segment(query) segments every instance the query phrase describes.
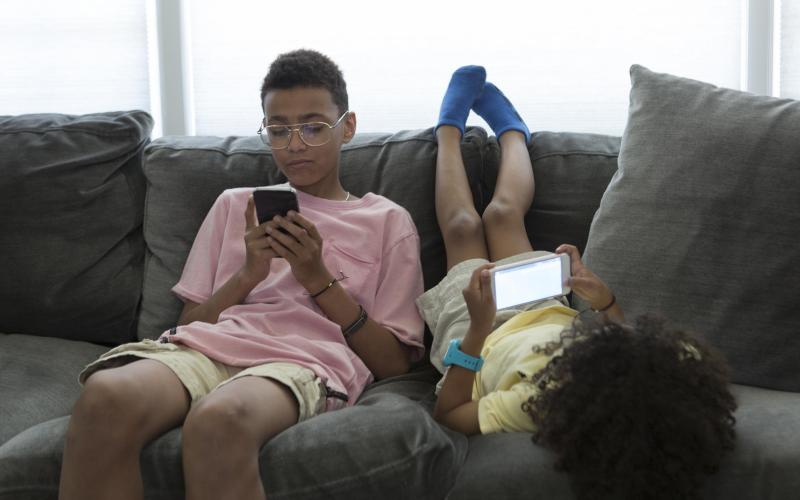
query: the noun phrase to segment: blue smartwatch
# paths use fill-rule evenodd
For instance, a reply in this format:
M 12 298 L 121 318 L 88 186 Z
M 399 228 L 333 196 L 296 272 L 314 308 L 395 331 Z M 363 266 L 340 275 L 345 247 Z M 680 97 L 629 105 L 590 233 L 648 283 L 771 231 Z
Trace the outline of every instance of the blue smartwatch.
M 461 340 L 458 339 L 451 340 L 447 351 L 443 359 L 443 363 L 445 366 L 456 365 L 475 372 L 479 371 L 483 367 L 484 359 L 481 357 L 476 357 L 466 354 L 460 350 Z

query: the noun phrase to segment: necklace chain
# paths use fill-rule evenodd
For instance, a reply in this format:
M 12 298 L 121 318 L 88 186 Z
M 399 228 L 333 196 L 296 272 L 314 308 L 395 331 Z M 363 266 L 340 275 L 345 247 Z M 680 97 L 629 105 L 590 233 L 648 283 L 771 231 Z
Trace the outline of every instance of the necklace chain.
M 350 198 L 350 193 L 348 190 L 346 193 L 346 198 L 342 201 L 348 201 Z

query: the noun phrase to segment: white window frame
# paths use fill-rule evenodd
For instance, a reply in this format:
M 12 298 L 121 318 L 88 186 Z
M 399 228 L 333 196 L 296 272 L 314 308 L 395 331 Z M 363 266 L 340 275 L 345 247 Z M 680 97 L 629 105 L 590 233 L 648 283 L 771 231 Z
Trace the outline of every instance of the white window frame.
M 190 3 L 186 0 L 146 0 L 151 37 L 150 52 L 151 115 L 158 117 L 153 137 L 164 135 L 195 135 L 195 123 L 192 80 L 191 51 L 188 10 Z
M 774 95 L 774 87 L 773 89 L 775 33 L 774 28 L 776 21 L 774 0 L 742 0 L 742 56 L 741 89 L 758 95 Z
M 157 119 L 153 136 L 170 135 L 195 135 L 195 125 L 190 48 L 189 17 L 190 0 L 147 0 L 150 41 L 150 56 L 151 112 Z M 742 59 L 740 79 L 742 90 L 762 95 L 776 95 L 774 72 L 776 68 L 775 56 L 776 17 L 775 0 L 741 0 L 742 16 Z

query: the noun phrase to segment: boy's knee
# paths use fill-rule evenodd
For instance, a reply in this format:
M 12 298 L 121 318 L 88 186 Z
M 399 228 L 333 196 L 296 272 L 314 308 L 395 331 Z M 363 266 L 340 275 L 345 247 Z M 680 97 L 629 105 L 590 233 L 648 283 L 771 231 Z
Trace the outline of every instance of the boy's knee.
M 244 403 L 232 398 L 209 400 L 204 398 L 190 411 L 184 423 L 182 433 L 184 445 L 195 447 L 210 446 L 216 446 L 213 442 L 220 442 L 233 444 L 250 439 L 246 422 L 250 413 Z M 220 439 L 208 439 L 213 436 Z
M 147 417 L 146 410 L 137 403 L 138 399 L 136 395 L 139 390 L 133 383 L 122 378 L 101 371 L 94 374 L 86 381 L 84 388 L 73 410 L 70 426 L 67 435 L 68 440 L 81 436 L 82 439 L 114 439 L 121 440 L 134 437 L 139 423 Z

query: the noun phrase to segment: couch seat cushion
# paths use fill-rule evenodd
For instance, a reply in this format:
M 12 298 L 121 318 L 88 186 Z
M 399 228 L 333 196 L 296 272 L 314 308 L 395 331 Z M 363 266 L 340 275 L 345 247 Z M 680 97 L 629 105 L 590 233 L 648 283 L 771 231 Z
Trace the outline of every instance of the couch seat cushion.
M 433 383 L 437 376 L 432 367 L 379 382 L 370 386 L 355 406 L 315 417 L 284 431 L 262 448 L 260 457 L 261 473 L 269 499 L 340 499 L 344 500 L 403 499 L 442 499 L 451 488 L 466 454 L 467 441 L 464 436 L 450 432 L 434 422 L 429 413 L 433 398 Z M 61 417 L 41 424 L 24 432 L 0 448 L 0 500 L 56 500 L 64 438 L 69 418 Z M 150 500 L 183 499 L 184 491 L 180 449 L 180 429 L 173 429 L 143 449 L 141 462 L 146 498 Z
M 800 394 L 738 385 L 733 385 L 732 391 L 740 407 L 735 413 L 737 438 L 736 449 L 724 458 L 719 472 L 707 477 L 701 497 L 707 500 L 764 500 L 795 500 L 800 489 L 800 434 L 794 431 L 800 426 Z M 551 500 L 570 500 L 574 498 L 566 475 L 554 470 L 554 455 L 547 450 L 531 442 L 531 434 L 510 433 L 477 436 L 470 438 L 469 453 L 449 500 L 479 500 L 491 498 L 518 499 L 541 498 Z
M 81 389 L 77 377 L 84 366 L 106 351 L 106 347 L 85 342 L 26 335 L 10 335 L 0 334 L 0 445 L 29 427 L 70 413 Z

